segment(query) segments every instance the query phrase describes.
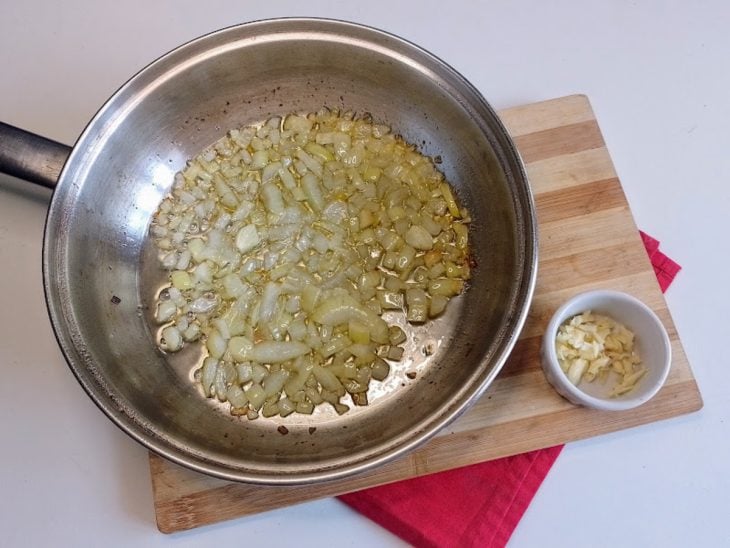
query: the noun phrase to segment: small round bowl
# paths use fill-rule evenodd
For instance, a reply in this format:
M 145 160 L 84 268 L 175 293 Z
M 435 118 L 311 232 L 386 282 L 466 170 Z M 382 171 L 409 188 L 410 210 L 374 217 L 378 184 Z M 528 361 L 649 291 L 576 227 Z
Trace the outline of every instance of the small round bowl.
M 548 380 L 558 393 L 573 403 L 597 409 L 618 411 L 634 408 L 646 402 L 656 394 L 665 382 L 671 365 L 671 346 L 666 330 L 654 312 L 639 300 L 627 294 L 615 291 L 597 290 L 579 294 L 570 299 L 555 312 L 549 323 L 543 339 L 542 350 L 542 367 Z M 576 387 L 562 370 L 558 361 L 555 342 L 559 327 L 568 319 L 585 311 L 603 314 L 624 325 L 635 334 L 635 344 L 634 348 L 647 372 L 628 393 L 615 397 L 609 395 L 614 385 L 609 382 L 596 381 L 592 382 L 582 381 Z

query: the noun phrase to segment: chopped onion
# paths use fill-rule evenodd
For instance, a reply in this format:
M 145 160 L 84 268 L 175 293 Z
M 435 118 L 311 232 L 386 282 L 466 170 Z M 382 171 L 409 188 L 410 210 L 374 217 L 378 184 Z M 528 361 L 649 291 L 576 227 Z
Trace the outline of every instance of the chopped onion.
M 405 240 L 409 245 L 418 250 L 431 250 L 433 246 L 433 238 L 427 230 L 421 226 L 417 225 L 411 225 L 408 229 L 405 235 Z
M 328 401 L 339 415 L 350 408 L 340 400 L 348 396 L 354 405 L 367 405 L 370 380 L 385 381 L 393 363 L 403 359 L 406 332 L 380 317 L 385 310 L 403 314 L 410 324 L 420 324 L 443 313 L 450 298 L 460 294 L 469 278 L 468 211 L 460 209 L 453 191 L 431 161 L 391 132 L 389 127 L 326 109 L 315 114 L 274 117 L 257 126 L 231 130 L 227 136 L 208 147 L 175 176 L 170 195 L 163 200 L 150 228 L 163 268 L 169 270 L 170 285 L 159 294 L 155 318 L 162 325 L 158 346 L 169 353 L 180 350 L 185 343 L 202 339 L 206 355 L 198 377 L 205 395 L 229 403 L 232 414 L 253 418 L 296 413 L 312 414 L 316 406 Z
M 212 392 L 212 387 L 216 377 L 219 360 L 212 357 L 207 357 L 203 362 L 201 378 L 201 383 L 206 396 L 210 396 Z
M 255 344 L 249 352 L 250 359 L 259 362 L 272 364 L 289 361 L 299 356 L 307 354 L 312 350 L 304 343 L 293 341 L 287 342 L 266 341 Z
M 158 305 L 156 313 L 156 320 L 160 323 L 165 323 L 169 321 L 176 315 L 177 311 L 177 307 L 173 301 L 169 300 L 164 300 L 166 301 L 161 301 Z
M 225 352 L 227 345 L 226 341 L 217 330 L 212 330 L 207 337 L 206 346 L 210 356 L 217 359 L 221 358 Z
M 240 253 L 244 254 L 250 251 L 258 245 L 260 241 L 260 238 L 255 225 L 247 225 L 239 230 L 236 239 L 236 246 Z
M 162 330 L 161 337 L 161 349 L 171 352 L 174 352 L 182 348 L 183 344 L 182 336 L 179 330 L 173 326 L 168 326 Z

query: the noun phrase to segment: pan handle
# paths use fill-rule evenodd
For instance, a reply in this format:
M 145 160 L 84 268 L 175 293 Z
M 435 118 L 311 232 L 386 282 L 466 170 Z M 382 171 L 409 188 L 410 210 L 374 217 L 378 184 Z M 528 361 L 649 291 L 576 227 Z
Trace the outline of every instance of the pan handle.
M 13 126 L 0 121 L 0 172 L 27 180 L 50 189 L 55 187 L 61 171 L 72 149 L 68 146 Z

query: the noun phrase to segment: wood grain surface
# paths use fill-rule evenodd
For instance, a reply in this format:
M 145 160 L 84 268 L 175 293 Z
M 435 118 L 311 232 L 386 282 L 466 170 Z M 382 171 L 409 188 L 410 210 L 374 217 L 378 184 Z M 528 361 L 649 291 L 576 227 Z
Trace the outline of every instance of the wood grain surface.
M 233 483 L 197 474 L 150 453 L 151 474 L 157 523 L 160 530 L 166 534 L 286 506 L 572 441 L 673 417 L 700 409 L 702 400 L 677 333 L 644 248 L 587 96 L 576 95 L 501 111 L 500 116 L 513 137 L 527 167 L 536 203 L 540 231 L 539 270 L 536 292 L 525 328 L 506 366 L 484 396 L 467 413 L 425 445 L 402 458 L 366 474 L 324 484 L 288 487 L 265 487 Z M 539 353 L 541 335 L 552 313 L 565 299 L 583 290 L 608 288 L 632 293 L 656 311 L 668 330 L 672 345 L 673 365 L 665 386 L 653 400 L 634 410 L 623 412 L 602 412 L 574 406 L 556 394 L 547 383 L 540 368 Z

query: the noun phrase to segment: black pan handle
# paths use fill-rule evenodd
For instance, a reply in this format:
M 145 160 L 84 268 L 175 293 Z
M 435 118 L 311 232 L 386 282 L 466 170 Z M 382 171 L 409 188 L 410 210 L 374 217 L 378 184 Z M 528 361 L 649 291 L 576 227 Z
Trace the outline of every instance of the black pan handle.
M 23 179 L 51 189 L 55 187 L 62 169 L 72 149 L 68 146 L 2 122 L 0 122 L 0 172 Z

